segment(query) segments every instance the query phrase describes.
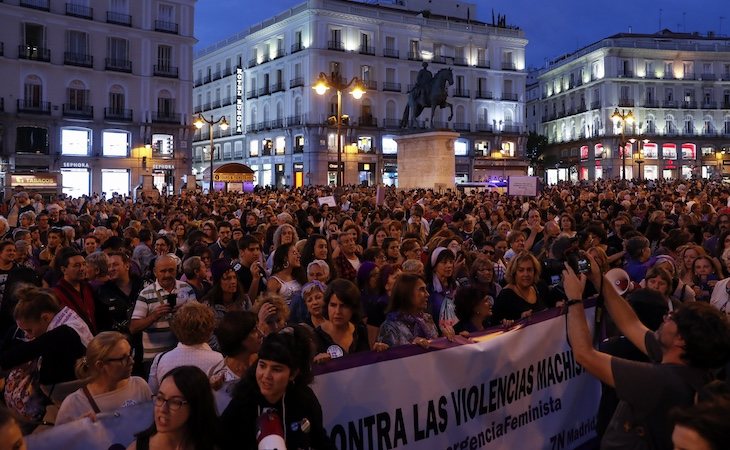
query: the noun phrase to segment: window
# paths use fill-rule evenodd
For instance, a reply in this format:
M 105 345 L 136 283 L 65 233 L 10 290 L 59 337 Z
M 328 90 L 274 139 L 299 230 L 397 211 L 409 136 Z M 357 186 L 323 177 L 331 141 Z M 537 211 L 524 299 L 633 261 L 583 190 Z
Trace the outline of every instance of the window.
M 110 0 L 110 6 L 109 8 L 110 12 L 122 14 L 128 14 L 129 8 L 128 0 Z
M 656 133 L 656 129 L 655 120 L 653 116 L 649 116 L 648 118 L 647 116 L 646 127 L 646 132 L 651 134 Z
M 298 135 L 294 137 L 294 153 L 303 153 L 304 149 L 304 136 L 302 135 Z
M 24 85 L 24 107 L 40 108 L 42 105 L 42 99 L 43 91 L 41 81 L 37 76 L 31 75 L 26 78 Z
M 684 132 L 688 134 L 694 134 L 694 126 L 693 119 L 690 115 L 685 118 L 685 123 Z
M 174 17 L 175 17 L 175 13 L 173 5 L 165 4 L 158 4 L 158 20 L 164 22 L 171 23 L 175 22 Z
M 683 143 L 682 146 L 682 159 L 687 160 L 696 160 L 696 145 L 691 143 Z M 709 147 L 702 147 L 702 152 L 703 156 L 706 156 L 705 150 Z M 710 147 L 709 146 L 710 155 L 714 155 L 714 148 Z
M 382 150 L 383 154 L 397 154 L 397 144 L 396 142 L 393 138 L 385 137 L 382 140 Z
M 665 143 L 662 147 L 662 155 L 663 159 L 670 160 L 677 160 L 677 149 L 675 144 L 669 143 Z M 649 144 L 644 146 L 644 156 L 647 158 L 657 158 L 657 144 Z
M 262 153 L 261 151 L 262 156 L 271 156 L 272 154 L 273 149 L 274 145 L 273 140 L 269 138 L 262 140 Z
M 174 140 L 172 135 L 166 134 L 152 134 L 152 150 L 153 156 L 164 157 L 172 157 L 174 149 Z
M 160 117 L 171 117 L 175 110 L 175 103 L 174 99 L 170 98 L 170 95 L 168 91 L 162 91 L 159 96 L 157 100 L 157 105 L 158 113 Z
M 22 42 L 29 57 L 35 57 L 39 56 L 39 49 L 46 49 L 46 28 L 42 25 L 30 23 L 24 23 L 21 29 L 22 33 Z
M 88 169 L 61 169 L 62 179 L 62 186 L 63 184 L 62 193 L 77 198 L 85 195 L 89 195 L 90 174 Z
M 102 142 L 103 156 L 112 156 L 127 157 L 129 148 L 130 137 L 129 132 L 106 130 L 102 132 Z
M 101 169 L 102 187 L 102 192 L 106 193 L 106 198 L 111 198 L 114 193 L 117 193 L 121 195 L 129 194 L 130 178 L 129 170 L 125 169 Z
M 89 149 L 91 145 L 91 131 L 87 129 L 67 128 L 63 128 L 61 131 L 61 150 L 63 155 L 70 155 L 87 156 L 89 153 Z
M 502 143 L 502 151 L 501 151 L 504 156 L 510 157 L 514 157 L 515 155 L 515 146 L 514 142 L 508 141 Z
M 286 144 L 286 140 L 284 136 L 280 136 L 275 138 L 275 154 L 278 155 L 283 155 L 285 154 Z
M 172 47 L 167 45 L 159 45 L 157 49 L 157 65 L 159 71 L 167 72 L 171 70 L 172 62 Z
M 475 149 L 475 156 L 488 156 L 489 154 L 489 141 L 476 141 L 474 145 Z
M 359 136 L 357 140 L 357 147 L 359 152 L 364 153 L 370 153 L 372 149 L 372 137 L 368 136 Z
M 674 77 L 673 64 L 672 62 L 665 62 L 664 67 L 664 78 L 667 79 L 672 79 L 676 77 Z
M 466 140 L 461 139 L 457 139 L 454 143 L 454 151 L 456 156 L 467 156 L 468 154 L 468 144 Z
M 694 76 L 693 69 L 693 63 L 691 62 L 684 62 L 683 65 L 683 72 L 684 78 L 691 78 Z
M 113 37 L 109 37 L 107 40 L 107 56 L 111 61 L 113 65 L 117 65 L 124 61 L 129 61 L 129 44 L 126 39 Z
M 258 149 L 259 141 L 257 140 L 251 140 L 249 143 L 249 156 L 251 157 L 255 157 L 259 156 L 259 147 Z
M 49 154 L 48 139 L 48 130 L 44 128 L 34 127 L 18 127 L 16 131 L 16 153 L 32 153 Z
M 75 81 L 70 84 L 67 94 L 68 100 L 68 111 L 81 111 L 85 110 L 89 103 L 89 91 L 85 89 L 85 86 L 79 81 Z
M 223 144 L 223 158 L 226 159 L 230 159 L 232 155 L 231 154 L 231 143 L 229 142 L 227 142 Z
M 89 54 L 89 40 L 88 35 L 86 32 L 71 30 L 66 31 L 66 52 L 71 54 L 67 56 L 81 56 Z
M 385 41 L 385 47 L 392 50 L 395 49 L 395 38 L 391 36 L 386 36 Z

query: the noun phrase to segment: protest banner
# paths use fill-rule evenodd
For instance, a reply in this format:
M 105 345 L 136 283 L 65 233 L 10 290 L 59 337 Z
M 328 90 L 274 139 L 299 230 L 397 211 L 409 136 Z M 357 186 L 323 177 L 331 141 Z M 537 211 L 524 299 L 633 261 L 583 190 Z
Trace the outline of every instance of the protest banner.
M 564 315 L 534 322 L 518 329 L 490 334 L 478 338 L 476 343 L 449 347 L 434 352 L 409 348 L 413 355 L 319 374 L 313 387 L 322 405 L 326 428 L 339 450 L 369 449 L 441 449 L 445 450 L 522 448 L 537 449 L 565 449 L 576 448 L 595 436 L 596 414 L 600 393 L 600 383 L 577 364 L 566 340 Z M 593 315 L 593 307 L 587 313 Z
M 532 316 L 528 324 L 506 331 L 499 330 L 475 337 L 476 343 L 448 343 L 443 339 L 436 340 L 428 351 L 414 346 L 397 347 L 382 353 L 369 352 L 331 361 L 318 371 L 313 387 L 321 403 L 327 430 L 339 450 L 435 449 L 461 450 L 519 448 L 532 449 L 575 449 L 595 436 L 596 414 L 600 393 L 600 384 L 576 363 L 565 337 L 565 317 L 552 310 Z M 134 434 L 152 424 L 151 402 L 100 415 L 95 423 L 86 418 L 27 437 L 28 450 L 123 449 L 132 442 Z M 588 308 L 589 324 L 593 321 L 594 308 Z

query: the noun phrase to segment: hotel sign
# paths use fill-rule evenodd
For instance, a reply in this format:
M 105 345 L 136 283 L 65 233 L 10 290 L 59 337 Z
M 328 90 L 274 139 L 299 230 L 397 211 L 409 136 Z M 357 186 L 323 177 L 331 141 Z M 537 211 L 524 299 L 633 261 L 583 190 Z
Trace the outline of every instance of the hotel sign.
M 243 92 L 244 88 L 243 77 L 243 70 L 240 66 L 236 70 L 236 116 L 235 120 L 236 130 L 236 134 L 243 134 Z
M 214 173 L 214 181 L 227 182 L 242 182 L 253 181 L 254 177 L 254 173 Z

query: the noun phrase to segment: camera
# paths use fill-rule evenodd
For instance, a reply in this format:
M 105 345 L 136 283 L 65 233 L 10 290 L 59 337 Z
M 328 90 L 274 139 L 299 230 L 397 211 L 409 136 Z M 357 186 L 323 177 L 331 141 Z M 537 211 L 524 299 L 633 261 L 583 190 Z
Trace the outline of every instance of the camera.
M 543 279 L 547 281 L 549 285 L 556 285 L 560 280 L 562 272 L 565 268 L 564 264 L 566 261 L 576 274 L 587 273 L 591 272 L 591 264 L 586 253 L 576 246 L 572 246 L 563 252 L 562 259 L 546 259 L 543 263 Z
M 177 304 L 177 293 L 167 294 L 167 302 L 171 308 L 175 308 L 175 307 Z

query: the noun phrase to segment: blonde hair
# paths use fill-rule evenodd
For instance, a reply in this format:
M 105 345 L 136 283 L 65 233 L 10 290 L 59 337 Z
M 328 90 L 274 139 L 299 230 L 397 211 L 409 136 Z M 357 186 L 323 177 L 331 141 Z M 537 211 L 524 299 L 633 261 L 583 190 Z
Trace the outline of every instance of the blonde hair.
M 250 310 L 257 314 L 262 306 L 267 303 L 271 303 L 276 308 L 277 314 L 277 323 L 285 323 L 289 320 L 290 311 L 282 296 L 274 293 L 266 293 L 259 296 L 254 303 Z
M 511 259 L 507 267 L 505 277 L 508 284 L 514 284 L 519 264 L 525 261 L 530 261 L 534 268 L 534 284 L 540 279 L 541 266 L 538 260 L 531 253 L 524 251 L 518 254 Z
M 91 340 L 88 344 L 85 357 L 77 361 L 75 368 L 75 373 L 78 379 L 84 379 L 88 378 L 93 379 L 100 375 L 97 363 L 106 359 L 119 342 L 127 339 L 122 333 L 111 331 L 106 331 L 100 333 Z

